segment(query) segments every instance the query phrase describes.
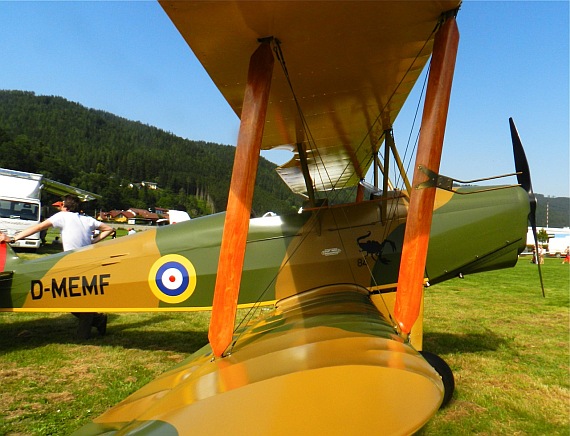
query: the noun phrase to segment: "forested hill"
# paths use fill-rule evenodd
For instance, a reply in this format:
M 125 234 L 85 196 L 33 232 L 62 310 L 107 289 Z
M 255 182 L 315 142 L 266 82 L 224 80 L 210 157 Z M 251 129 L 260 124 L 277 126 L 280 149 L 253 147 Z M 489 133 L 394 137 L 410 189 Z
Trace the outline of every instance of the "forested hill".
M 539 194 L 536 194 L 537 200 L 537 214 L 536 218 L 538 227 L 548 227 L 557 228 L 570 227 L 570 198 L 566 197 L 550 197 Z
M 60 97 L 50 96 L 38 96 L 31 92 L 13 91 L 0 91 L 0 167 L 42 174 L 51 179 L 100 194 L 103 198 L 96 207 L 106 210 L 134 207 L 145 208 L 151 207 L 180 208 L 187 210 L 194 216 L 225 210 L 235 150 L 232 146 L 183 139 L 160 129 L 125 119 L 103 111 L 88 108 Z M 269 211 L 280 212 L 296 210 L 301 202 L 300 198 L 292 194 L 276 173 L 274 164 L 261 157 L 252 209 L 259 214 Z M 128 188 L 130 183 L 157 182 L 159 190 Z
M 42 174 L 49 178 L 102 195 L 102 199 L 91 207 L 105 210 L 161 207 L 187 210 L 194 216 L 225 210 L 235 150 L 232 146 L 182 139 L 160 129 L 122 118 L 106 112 L 88 108 L 60 97 L 38 96 L 31 92 L 0 91 L 0 167 Z M 268 211 L 281 212 L 297 210 L 302 200 L 293 195 L 277 175 L 274 164 L 261 157 L 259 167 L 253 209 L 258 215 Z M 570 199 L 538 195 L 537 222 L 539 227 L 546 227 L 548 206 L 548 226 L 553 227 L 570 227 Z M 157 182 L 159 190 L 129 188 L 130 183 Z

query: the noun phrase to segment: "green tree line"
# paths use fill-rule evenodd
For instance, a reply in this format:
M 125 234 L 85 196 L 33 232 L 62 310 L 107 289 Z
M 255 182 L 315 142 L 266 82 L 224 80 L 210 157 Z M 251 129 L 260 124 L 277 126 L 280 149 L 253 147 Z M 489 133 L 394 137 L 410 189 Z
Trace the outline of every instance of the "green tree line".
M 32 92 L 0 90 L 0 167 L 42 174 L 51 179 L 102 195 L 102 199 L 91 207 L 103 210 L 158 207 L 187 210 L 192 217 L 225 210 L 235 150 L 232 146 L 183 139 L 157 128 L 122 118 L 106 112 L 88 108 L 60 97 L 36 95 Z M 270 210 L 279 213 L 297 210 L 302 200 L 290 192 L 275 172 L 275 165 L 264 158 L 260 159 L 253 205 L 254 212 L 259 215 Z M 566 197 L 550 197 L 538 194 L 537 223 L 539 227 L 561 227 L 570 227 L 570 199 Z M 161 189 L 157 190 L 129 188 L 129 184 L 142 181 L 156 182 Z
M 226 206 L 235 150 L 232 146 L 184 139 L 154 127 L 125 119 L 103 111 L 91 109 L 57 96 L 39 96 L 32 92 L 16 91 L 0 91 L 0 167 L 42 174 L 51 179 L 99 194 L 103 197 L 92 207 L 105 210 L 158 207 L 187 210 L 192 217 L 225 210 Z M 258 172 L 253 207 L 255 213 L 262 214 L 270 210 L 279 213 L 297 210 L 302 200 L 290 191 L 275 172 L 276 165 L 261 157 Z M 142 181 L 158 183 L 159 190 L 128 187 Z
M 536 194 L 537 202 L 537 210 L 536 214 L 537 226 L 542 227 L 548 227 L 557 228 L 570 227 L 570 198 L 566 197 L 551 197 L 540 194 Z

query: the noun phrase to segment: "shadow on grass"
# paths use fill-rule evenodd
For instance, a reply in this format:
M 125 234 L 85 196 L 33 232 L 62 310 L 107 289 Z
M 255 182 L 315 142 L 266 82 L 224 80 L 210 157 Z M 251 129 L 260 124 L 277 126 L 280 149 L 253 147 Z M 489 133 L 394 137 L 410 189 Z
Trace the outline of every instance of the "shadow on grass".
M 425 333 L 423 341 L 423 348 L 428 351 L 438 354 L 459 353 L 473 353 L 487 351 L 495 351 L 502 347 L 508 346 L 511 341 L 507 338 L 497 335 L 494 331 L 486 330 L 486 333 L 461 333 L 433 332 Z
M 170 330 L 165 327 L 158 329 L 152 327 L 162 323 L 166 323 L 174 318 L 167 314 L 160 314 L 149 316 L 144 319 L 131 322 L 127 321 L 118 314 L 108 314 L 107 332 L 106 336 L 99 336 L 96 330 L 92 329 L 92 337 L 87 340 L 76 339 L 76 333 L 78 322 L 72 314 L 62 314 L 57 316 L 49 316 L 7 323 L 0 323 L 0 350 L 6 352 L 31 349 L 53 344 L 72 344 L 134 348 L 144 350 L 161 350 L 182 353 L 192 353 L 207 343 L 207 331 L 175 328 Z
M 45 244 L 42 244 L 37 250 L 17 247 L 13 248 L 17 255 L 35 254 L 40 255 L 48 255 L 60 253 L 63 251 L 61 243 L 49 243 Z

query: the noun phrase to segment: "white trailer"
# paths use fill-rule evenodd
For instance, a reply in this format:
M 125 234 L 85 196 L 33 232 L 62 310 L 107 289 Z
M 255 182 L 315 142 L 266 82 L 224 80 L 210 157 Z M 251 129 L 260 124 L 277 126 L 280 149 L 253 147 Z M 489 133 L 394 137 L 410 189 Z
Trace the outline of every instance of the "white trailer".
M 0 231 L 9 235 L 13 236 L 25 229 L 40 222 L 41 206 L 41 201 L 42 175 L 4 169 L 0 169 Z M 40 234 L 36 233 L 26 238 L 16 242 L 11 246 L 37 249 L 41 245 Z
M 570 236 L 558 236 L 549 239 L 548 244 L 548 253 L 552 256 L 559 257 L 565 257 L 566 250 L 570 248 Z
M 73 194 L 78 196 L 84 201 L 95 199 L 100 196 L 48 179 L 39 174 L 18 171 L 0 168 L 0 231 L 9 235 L 14 236 L 25 229 L 41 221 L 41 194 L 42 190 L 58 195 Z M 37 249 L 41 246 L 40 234 L 36 233 L 12 244 L 13 247 Z
M 564 257 L 567 248 L 570 247 L 570 228 L 566 227 L 562 228 L 555 228 L 548 227 L 536 229 L 538 230 L 536 231 L 545 230 L 548 236 L 548 241 L 539 245 L 546 247 L 546 252 L 549 256 Z M 531 229 L 529 226 L 527 234 L 527 246 L 534 246 L 534 237 Z

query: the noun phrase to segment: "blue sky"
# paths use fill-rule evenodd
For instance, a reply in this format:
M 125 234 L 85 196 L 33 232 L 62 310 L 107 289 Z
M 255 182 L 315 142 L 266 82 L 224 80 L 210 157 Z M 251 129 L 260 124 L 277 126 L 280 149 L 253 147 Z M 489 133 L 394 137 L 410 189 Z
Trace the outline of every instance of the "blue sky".
M 91 108 L 107 111 L 126 118 L 155 126 L 185 138 L 231 144 L 236 143 L 239 121 L 220 95 L 158 4 L 150 1 L 64 1 L 56 2 L 0 1 L 0 52 L 2 56 L 0 71 L 0 88 L 32 91 L 39 95 L 57 95 Z M 463 180 L 514 172 L 508 117 L 513 117 L 527 152 L 535 192 L 553 196 L 570 196 L 569 123 L 569 1 L 472 1 L 466 0 L 458 17 L 461 38 L 440 173 Z M 405 146 L 409 134 L 410 120 L 417 104 L 417 96 L 412 95 L 395 126 L 395 138 L 399 146 Z M 282 164 L 286 159 L 283 154 L 264 154 L 266 158 Z

